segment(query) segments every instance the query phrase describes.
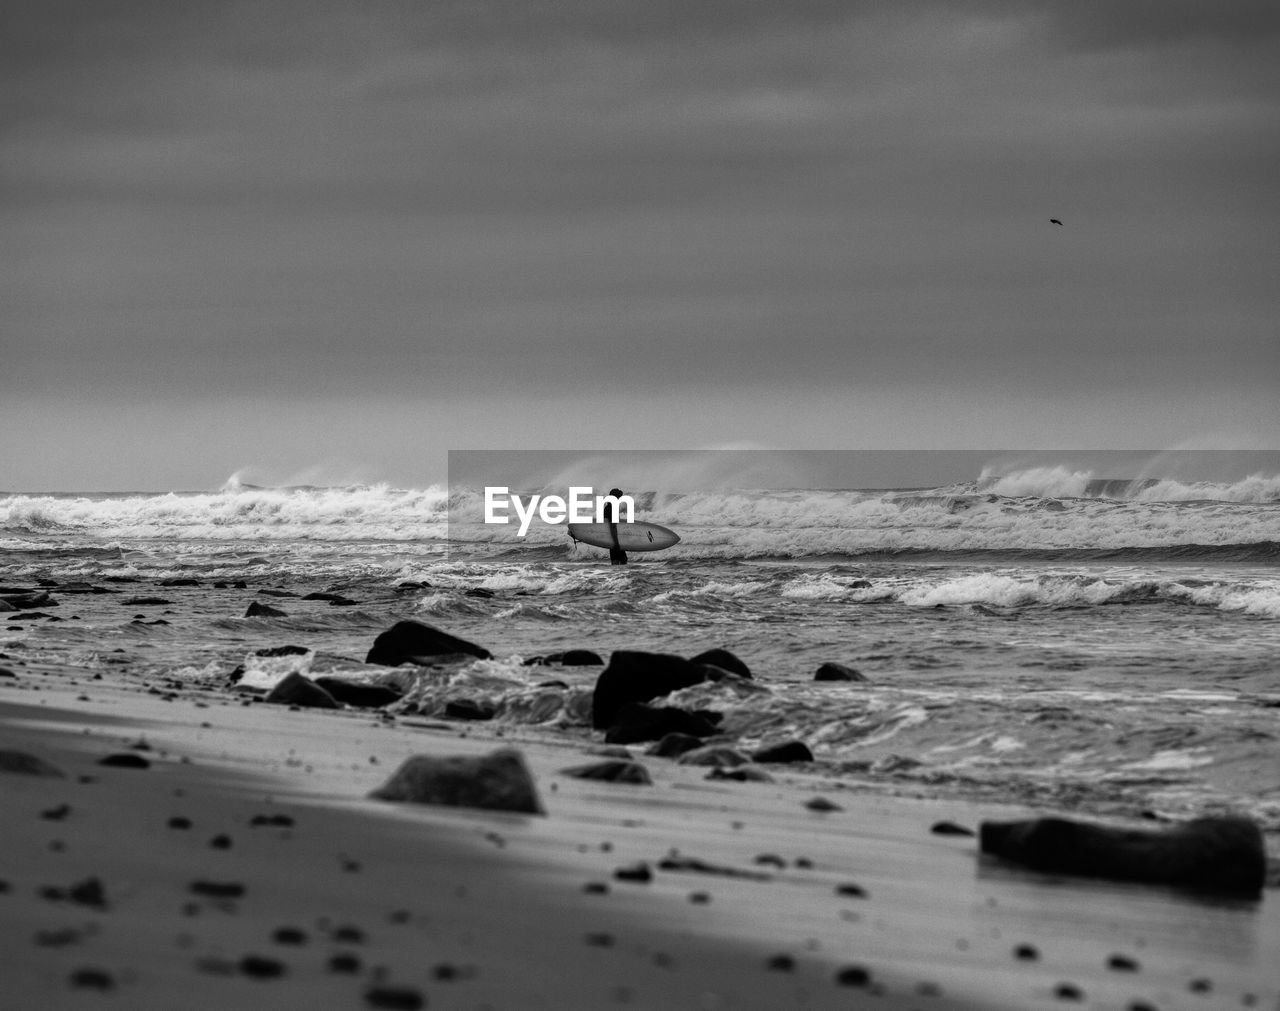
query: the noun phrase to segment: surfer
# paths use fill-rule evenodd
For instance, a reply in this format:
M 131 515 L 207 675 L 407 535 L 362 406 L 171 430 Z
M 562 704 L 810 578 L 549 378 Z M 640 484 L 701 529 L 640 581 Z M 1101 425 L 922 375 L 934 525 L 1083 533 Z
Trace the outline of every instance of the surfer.
M 626 552 L 621 548 L 618 537 L 617 524 L 616 502 L 624 493 L 618 488 L 612 488 L 608 494 L 614 501 L 606 501 L 604 505 L 605 518 L 609 525 L 610 536 L 613 543 L 610 549 L 610 559 L 612 565 L 627 564 L 628 560 Z

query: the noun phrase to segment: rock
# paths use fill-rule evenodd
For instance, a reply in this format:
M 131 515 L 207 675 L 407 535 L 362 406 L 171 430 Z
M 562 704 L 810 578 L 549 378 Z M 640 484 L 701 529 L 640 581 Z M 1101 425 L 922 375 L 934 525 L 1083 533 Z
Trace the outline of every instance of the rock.
M 680 765 L 707 766 L 717 768 L 731 768 L 748 764 L 752 760 L 747 756 L 738 750 L 730 747 L 712 745 L 690 751 L 680 756 L 677 761 Z
M 314 683 L 340 703 L 360 708 L 379 708 L 398 701 L 403 697 L 401 692 L 389 686 L 353 682 L 331 677 L 323 676 L 314 678 Z
M 334 603 L 349 603 L 350 599 L 341 594 L 330 592 L 315 591 L 304 595 L 301 599 L 305 601 L 312 601 L 316 600 Z
M 937 821 L 931 826 L 930 830 L 931 834 L 972 837 L 976 834 L 973 830 L 951 821 Z
M 980 850 L 1043 872 L 1182 886 L 1209 891 L 1259 895 L 1266 877 L 1266 857 L 1261 833 L 1255 822 L 1241 817 L 1206 817 L 1163 830 L 1133 829 L 1051 818 L 1009 822 L 983 822 L 980 827 Z
M 97 764 L 110 767 L 137 769 L 149 769 L 151 764 L 149 760 L 138 754 L 131 752 L 122 752 L 107 755 L 100 759 Z
M 13 671 L 4 667 L 0 667 L 0 678 L 16 678 L 17 674 Z
M 591 780 L 642 785 L 652 785 L 652 779 L 643 765 L 634 761 L 617 759 L 573 767 L 561 770 L 562 774 L 570 777 Z
M 282 589 L 262 588 L 257 591 L 259 595 L 263 595 L 281 598 L 295 598 L 299 596 L 296 593 Z
M 483 587 L 472 587 L 464 591 L 464 596 L 469 597 L 483 599 L 490 599 L 495 596 L 495 592 L 491 589 Z
M 423 657 L 432 657 L 449 654 L 463 654 L 487 660 L 491 655 L 487 650 L 421 622 L 413 620 L 405 620 L 397 623 L 377 637 L 366 658 L 366 663 L 395 667 L 405 662 L 416 663 Z
M 49 777 L 64 778 L 65 774 L 55 766 L 40 757 L 21 751 L 11 750 L 0 750 L 0 772 Z
M 778 764 L 787 763 L 814 762 L 814 757 L 808 746 L 799 740 L 792 740 L 760 749 L 752 757 L 757 763 L 773 763 Z
M 707 680 L 706 668 L 675 655 L 632 651 L 614 651 L 608 665 L 598 678 L 593 693 L 593 727 L 603 729 L 615 726 L 620 711 L 626 703 L 642 703 Z
M 509 747 L 479 757 L 415 755 L 406 760 L 384 785 L 371 793 L 371 797 L 382 800 L 544 814 L 532 777 L 520 752 Z
M 268 703 L 286 704 L 312 708 L 336 709 L 339 705 L 332 695 L 313 681 L 295 671 L 285 676 L 266 696 L 264 701 Z
M 286 617 L 289 615 L 285 611 L 257 601 L 252 601 L 246 611 L 244 617 L 248 618 L 257 617 Z
M 605 739 L 607 743 L 624 744 L 658 740 L 670 733 L 676 732 L 698 737 L 707 737 L 716 733 L 716 723 L 706 711 L 693 713 L 673 707 L 656 708 L 638 703 L 627 703 L 619 710 L 613 723 L 606 732 Z
M 7 598 L 0 597 L 0 612 L 4 612 L 15 611 L 20 609 L 9 602 Z
M 492 706 L 477 702 L 470 699 L 458 699 L 447 702 L 444 711 L 444 716 L 448 718 L 472 721 L 485 721 L 492 720 L 496 714 L 496 709 Z
M 283 646 L 263 648 L 253 651 L 253 655 L 258 657 L 271 658 L 290 656 L 304 656 L 312 651 L 309 648 L 288 644 Z
M 150 596 L 130 597 L 121 602 L 126 606 L 161 606 L 173 603 L 166 598 Z
M 169 587 L 196 587 L 201 585 L 200 580 L 188 577 L 176 577 L 161 580 L 158 585 Z
M 704 746 L 701 738 L 688 734 L 672 732 L 665 735 L 648 749 L 646 753 L 660 757 L 676 758 L 685 753 Z
M 41 607 L 58 606 L 58 602 L 52 598 L 48 592 L 30 592 L 2 596 L 0 599 L 10 605 L 11 609 L 20 610 Z
M 814 676 L 814 681 L 867 682 L 867 678 L 854 668 L 840 663 L 827 662 L 822 664 L 817 670 Z
M 690 659 L 689 663 L 710 665 L 750 679 L 752 675 L 747 665 L 730 651 L 720 648 L 714 648 L 703 652 Z

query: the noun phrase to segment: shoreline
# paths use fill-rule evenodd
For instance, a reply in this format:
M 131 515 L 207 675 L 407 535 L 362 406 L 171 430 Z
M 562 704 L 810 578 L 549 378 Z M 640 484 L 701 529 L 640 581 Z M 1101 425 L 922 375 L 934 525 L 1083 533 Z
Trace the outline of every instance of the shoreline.
M 653 775 L 653 786 L 593 782 L 562 776 L 561 769 L 588 761 L 595 744 L 550 739 L 521 728 L 380 717 L 369 712 L 292 710 L 207 690 L 178 691 L 172 700 L 128 686 L 79 682 L 70 671 L 41 676 L 38 692 L 7 682 L 0 697 L 0 747 L 28 751 L 67 769 L 66 780 L 0 773 L 9 813 L 0 899 L 0 946 L 9 1007 L 100 1006 L 105 997 L 136 1007 L 227 1007 L 255 998 L 285 1008 L 411 1006 L 415 992 L 431 1007 L 851 1007 L 1031 1008 L 1060 1006 L 1074 996 L 1095 1007 L 1175 1007 L 1272 1006 L 1279 997 L 1269 972 L 1280 958 L 1280 913 L 1271 887 L 1257 903 L 1206 902 L 1163 888 L 1049 878 L 981 858 L 973 838 L 933 835 L 929 825 L 946 819 L 976 830 L 980 819 L 1024 816 L 1028 809 L 959 801 L 891 797 L 799 772 L 777 771 L 773 784 L 706 782 L 705 770 L 631 752 Z M 367 800 L 409 754 L 476 754 L 516 746 L 525 756 L 548 814 L 537 817 Z M 105 910 L 40 895 L 95 877 L 108 896 Z M 187 889 L 197 879 L 245 884 L 243 899 L 195 897 Z M 131 751 L 151 759 L 148 769 L 98 767 L 102 754 Z M 652 870 L 648 883 L 617 879 L 615 872 L 644 864 Z M 343 923 L 359 927 L 363 944 L 334 939 Z M 674 852 L 699 863 L 674 870 L 659 865 Z M 292 817 L 292 826 L 252 825 L 254 816 Z M 817 795 L 839 806 L 823 814 L 803 807 Z M 360 960 L 357 972 L 333 971 L 334 957 Z M 192 829 L 167 828 L 171 817 L 190 817 Z

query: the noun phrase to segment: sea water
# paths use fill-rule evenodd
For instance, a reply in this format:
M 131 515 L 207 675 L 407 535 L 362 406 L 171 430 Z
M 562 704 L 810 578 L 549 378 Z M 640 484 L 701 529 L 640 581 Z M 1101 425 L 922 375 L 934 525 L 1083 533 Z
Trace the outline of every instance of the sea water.
M 797 737 L 812 747 L 816 774 L 900 793 L 961 795 L 1094 813 L 1178 817 L 1231 810 L 1258 817 L 1277 849 L 1280 806 L 1280 479 L 1260 475 L 1229 484 L 1102 480 L 1064 470 L 1042 469 L 926 489 L 743 489 L 682 493 L 635 492 L 638 517 L 677 529 L 681 544 L 610 567 L 606 552 L 571 542 L 562 527 L 537 524 L 523 540 L 511 528 L 457 520 L 480 512 L 483 488 L 253 488 L 234 483 L 215 493 L 0 495 L 0 586 L 84 583 L 115 593 L 52 593 L 60 606 L 0 615 L 0 654 L 27 662 L 177 684 L 224 682 L 254 649 L 293 643 L 316 651 L 299 662 L 314 673 L 370 676 L 362 661 L 376 635 L 402 617 L 424 621 L 485 646 L 494 658 L 444 673 L 400 673 L 410 699 L 429 715 L 459 696 L 492 705 L 499 721 L 536 733 L 589 740 L 590 691 L 599 667 L 527 666 L 525 659 L 570 648 L 650 650 L 689 656 L 711 647 L 726 647 L 748 664 L 755 678 L 687 688 L 673 703 L 716 709 L 741 748 Z M 814 682 L 815 669 L 829 661 L 853 667 L 865 682 Z M 253 599 L 284 610 L 285 617 L 245 618 Z M 307 592 L 335 590 L 356 603 L 301 599 Z

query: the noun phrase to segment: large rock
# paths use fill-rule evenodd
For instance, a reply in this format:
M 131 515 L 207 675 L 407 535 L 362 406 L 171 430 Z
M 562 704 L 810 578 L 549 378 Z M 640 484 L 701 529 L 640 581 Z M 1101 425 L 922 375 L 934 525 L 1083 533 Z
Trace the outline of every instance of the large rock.
M 338 705 L 337 701 L 324 689 L 300 673 L 295 671 L 285 676 L 266 696 L 264 701 L 268 703 L 295 705 L 302 707 L 336 709 Z
M 405 620 L 397 623 L 377 637 L 366 658 L 366 663 L 390 666 L 397 666 L 403 663 L 417 663 L 420 659 L 452 654 L 464 654 L 483 659 L 491 657 L 489 651 L 475 644 L 451 635 L 430 625 L 414 620 Z
M 701 683 L 707 679 L 707 668 L 675 655 L 633 651 L 615 651 L 611 656 L 609 664 L 597 679 L 593 695 L 593 727 L 603 730 L 614 725 L 619 712 L 624 705 L 631 702 L 643 703 L 689 686 Z
M 14 609 L 20 610 L 38 607 L 58 606 L 58 602 L 50 596 L 46 591 L 0 595 L 0 600 L 7 602 Z
M 615 759 L 562 769 L 561 774 L 575 778 L 641 785 L 652 785 L 652 779 L 643 765 L 631 760 Z
M 289 617 L 285 611 L 257 601 L 251 601 L 245 613 L 244 617 L 248 618 L 257 617 Z
M 314 678 L 314 683 L 324 690 L 338 702 L 360 708 L 379 708 L 400 700 L 403 696 L 400 691 L 389 686 L 354 682 L 328 676 Z
M 980 850 L 1043 872 L 1160 884 L 1169 884 L 1213 891 L 1256 895 L 1262 890 L 1266 873 L 1266 856 L 1259 827 L 1249 819 L 1235 817 L 1200 818 L 1163 831 L 1115 827 L 1055 818 L 1008 822 L 982 822 L 980 829 Z
M 64 772 L 41 757 L 17 750 L 6 750 L 0 750 L 0 772 L 57 778 L 65 778 Z
M 544 813 L 535 785 L 521 754 L 517 749 L 505 748 L 479 757 L 416 755 L 406 759 L 385 784 L 370 794 L 372 798 L 390 801 L 498 810 L 537 814 Z
M 690 659 L 690 663 L 710 665 L 750 679 L 752 675 L 747 665 L 734 654 L 724 648 L 714 648 L 703 652 Z
M 868 679 L 856 669 L 841 663 L 828 662 L 822 664 L 815 673 L 813 681 L 842 682 L 866 682 Z
M 671 733 L 679 733 L 701 738 L 715 735 L 720 715 L 703 710 L 691 712 L 674 707 L 655 708 L 641 703 L 626 703 L 618 712 L 612 725 L 606 730 L 605 742 L 616 744 L 628 744 L 659 740 Z
M 790 740 L 762 748 L 753 754 L 753 760 L 759 763 L 773 763 L 777 764 L 814 762 L 814 757 L 810 749 L 804 742 L 797 740 Z

